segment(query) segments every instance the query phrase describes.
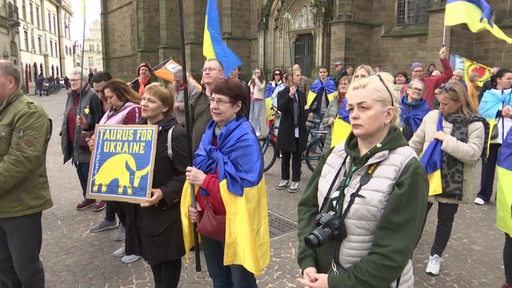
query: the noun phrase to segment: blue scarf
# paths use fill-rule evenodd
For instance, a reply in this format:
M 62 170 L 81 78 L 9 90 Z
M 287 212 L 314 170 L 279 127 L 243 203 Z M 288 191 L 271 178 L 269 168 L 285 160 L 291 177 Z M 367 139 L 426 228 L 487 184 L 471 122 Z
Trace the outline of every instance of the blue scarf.
M 411 126 L 413 133 L 416 132 L 419 127 L 420 126 L 425 115 L 431 111 L 430 107 L 426 101 L 423 98 L 415 102 L 411 102 L 407 101 L 407 96 L 403 96 L 400 100 L 400 118 L 402 123 L 406 124 Z
M 256 186 L 261 181 L 263 174 L 263 161 L 260 147 L 251 125 L 244 116 L 239 116 L 227 123 L 217 135 L 217 147 L 212 145 L 215 135 L 216 122 L 211 119 L 202 138 L 198 149 L 195 154 L 195 158 L 193 161 L 194 166 L 207 174 L 215 174 L 217 169 L 218 175 L 219 183 L 227 178 L 227 186 L 230 192 L 238 196 L 243 196 L 243 188 Z M 201 188 L 201 193 L 205 195 L 208 193 Z
M 335 83 L 333 79 L 329 77 L 328 77 L 326 81 L 322 82 L 319 77 L 310 87 L 310 91 L 311 91 L 316 94 L 318 94 L 322 89 L 326 91 L 326 95 L 328 95 L 337 91 L 337 88 Z

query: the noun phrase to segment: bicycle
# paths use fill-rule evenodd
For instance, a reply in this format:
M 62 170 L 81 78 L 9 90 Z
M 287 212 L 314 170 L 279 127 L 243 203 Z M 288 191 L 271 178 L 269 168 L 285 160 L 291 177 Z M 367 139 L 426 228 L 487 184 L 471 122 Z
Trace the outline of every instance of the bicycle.
M 305 161 L 308 168 L 312 171 L 314 171 L 322 154 L 324 143 L 324 137 L 329 132 L 315 129 L 320 126 L 320 120 L 307 120 L 306 124 L 308 131 L 308 143 L 306 147 L 306 151 L 302 154 L 301 159 Z M 275 131 L 279 129 L 275 124 L 277 119 L 280 117 L 280 112 L 273 108 L 275 120 L 274 120 L 269 123 L 269 130 L 267 135 L 259 138 L 259 141 L 264 161 L 264 172 L 267 172 L 274 164 L 279 156 L 279 150 L 277 147 L 277 136 Z

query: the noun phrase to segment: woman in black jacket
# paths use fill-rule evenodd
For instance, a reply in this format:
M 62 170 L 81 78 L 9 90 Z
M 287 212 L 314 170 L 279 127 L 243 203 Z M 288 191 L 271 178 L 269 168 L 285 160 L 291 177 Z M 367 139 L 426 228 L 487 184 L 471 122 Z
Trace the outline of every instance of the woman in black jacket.
M 289 77 L 287 83 L 287 87 L 282 90 L 278 95 L 277 103 L 277 107 L 281 114 L 281 121 L 279 126 L 278 141 L 278 147 L 282 153 L 281 170 L 281 180 L 276 188 L 283 191 L 288 185 L 290 174 L 290 159 L 292 159 L 292 181 L 288 190 L 291 194 L 297 192 L 301 174 L 301 153 L 306 150 L 307 140 L 307 130 L 305 125 L 307 114 L 304 108 L 306 104 L 306 95 L 301 91 L 297 89 L 301 82 L 301 72 L 297 70 L 288 73 Z
M 185 168 L 190 165 L 187 154 L 186 134 L 184 128 L 177 124 L 176 118 L 171 115 L 173 104 L 173 93 L 161 83 L 155 82 L 145 87 L 141 102 L 142 120 L 139 124 L 158 125 L 158 131 L 154 170 L 153 168 L 152 196 L 140 205 L 127 204 L 126 215 L 126 254 L 133 254 L 142 256 L 150 265 L 154 276 L 155 287 L 177 287 L 181 271 L 181 258 L 185 253 L 182 233 L 179 202 L 185 178 Z M 172 127 L 172 149 L 173 153 L 172 160 L 168 153 L 167 149 L 168 139 L 168 134 Z

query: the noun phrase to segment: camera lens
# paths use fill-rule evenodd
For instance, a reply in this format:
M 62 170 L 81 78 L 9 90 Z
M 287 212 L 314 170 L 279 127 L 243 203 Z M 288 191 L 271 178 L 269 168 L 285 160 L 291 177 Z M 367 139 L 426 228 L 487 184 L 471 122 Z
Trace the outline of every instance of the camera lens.
M 316 229 L 303 239 L 307 247 L 311 248 L 315 248 L 323 246 L 327 240 L 329 240 L 332 234 L 329 228 L 325 227 L 319 227 Z

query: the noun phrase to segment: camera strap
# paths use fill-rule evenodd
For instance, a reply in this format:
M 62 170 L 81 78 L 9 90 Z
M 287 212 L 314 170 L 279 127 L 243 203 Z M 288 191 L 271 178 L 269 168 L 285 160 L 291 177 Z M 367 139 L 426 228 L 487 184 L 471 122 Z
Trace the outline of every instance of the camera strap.
M 331 183 L 322 202 L 319 212 L 322 213 L 326 207 L 327 201 L 329 200 L 331 193 L 332 190 L 342 170 L 346 163 L 347 157 L 348 159 L 348 154 L 346 154 L 344 159 L 341 165 Z
M 342 214 L 341 215 L 341 221 L 345 222 L 344 221 L 351 207 L 354 203 L 355 199 L 358 195 L 362 187 L 368 183 L 374 174 L 377 168 L 381 163 L 380 161 L 370 165 L 364 175 L 361 176 L 358 187 L 355 192 L 351 194 L 349 202 L 346 207 L 343 211 L 343 213 L 340 213 L 342 207 L 335 207 L 338 215 Z M 338 240 L 336 245 L 334 247 L 333 256 L 331 260 L 331 268 L 332 274 L 337 275 L 339 274 L 339 271 L 345 271 L 345 268 L 339 263 L 337 255 L 339 254 L 339 250 L 342 241 Z M 351 177 L 350 177 L 339 186 L 337 190 L 341 192 L 338 197 L 337 206 L 341 205 L 345 195 L 346 182 L 350 182 Z M 353 170 L 352 168 L 351 173 L 352 175 Z

